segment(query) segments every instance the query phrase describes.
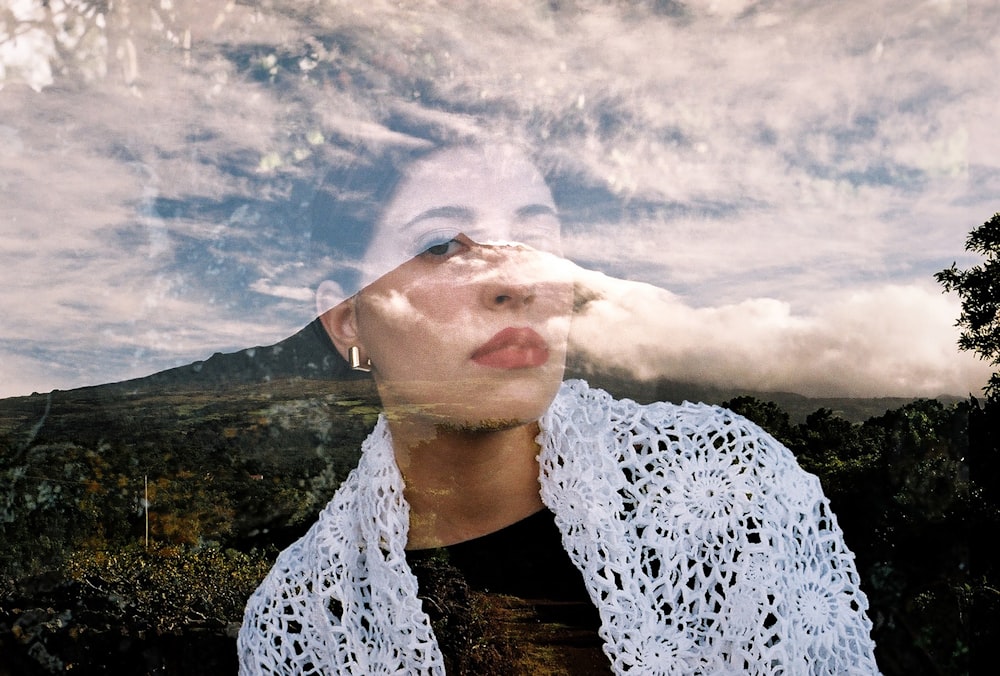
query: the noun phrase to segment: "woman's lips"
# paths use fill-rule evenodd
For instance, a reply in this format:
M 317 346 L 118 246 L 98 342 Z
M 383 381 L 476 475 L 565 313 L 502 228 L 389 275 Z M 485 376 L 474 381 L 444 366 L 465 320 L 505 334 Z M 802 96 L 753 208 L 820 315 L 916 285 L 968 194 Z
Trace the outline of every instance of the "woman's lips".
M 537 332 L 528 327 L 518 328 L 510 327 L 500 331 L 473 353 L 471 358 L 477 364 L 491 368 L 510 369 L 532 368 L 541 366 L 546 363 L 549 357 L 549 349 L 547 343 Z

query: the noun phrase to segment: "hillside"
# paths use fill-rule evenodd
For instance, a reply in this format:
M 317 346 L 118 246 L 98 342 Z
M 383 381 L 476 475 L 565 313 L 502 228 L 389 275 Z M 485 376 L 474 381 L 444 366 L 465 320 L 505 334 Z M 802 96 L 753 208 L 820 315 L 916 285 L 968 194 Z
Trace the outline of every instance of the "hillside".
M 233 672 L 234 634 L 245 601 L 280 549 L 302 534 L 356 463 L 360 444 L 380 411 L 374 384 L 367 376 L 350 372 L 333 351 L 315 322 L 280 343 L 224 354 L 135 380 L 0 400 L 0 613 L 0 674 L 97 673 L 144 673 L 151 659 L 169 673 L 214 674 Z M 969 584 L 965 530 L 978 521 L 994 526 L 969 496 L 969 419 L 979 409 L 945 400 L 807 398 L 793 394 L 718 390 L 667 381 L 636 382 L 615 373 L 595 373 L 571 363 L 566 376 L 580 376 L 622 398 L 720 403 L 747 396 L 733 406 L 787 443 L 805 469 L 819 476 L 857 560 L 873 608 L 888 619 L 876 637 L 886 674 L 923 673 L 934 664 L 961 663 L 968 625 L 954 614 L 960 606 L 952 591 Z M 920 628 L 925 653 L 912 657 L 912 625 Z M 935 561 L 929 561 L 927 543 L 932 541 Z

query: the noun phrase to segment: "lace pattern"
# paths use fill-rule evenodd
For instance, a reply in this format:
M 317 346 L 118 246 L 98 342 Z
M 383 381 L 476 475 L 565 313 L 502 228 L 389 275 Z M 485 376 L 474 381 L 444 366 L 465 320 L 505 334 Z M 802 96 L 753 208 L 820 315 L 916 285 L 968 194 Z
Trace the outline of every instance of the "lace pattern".
M 790 452 L 749 421 L 725 409 L 697 404 L 641 406 L 573 381 L 546 415 L 542 456 L 542 498 L 554 512 L 568 553 L 583 574 L 591 596 L 601 613 L 605 651 L 617 673 L 660 674 L 876 674 L 867 609 L 853 561 L 816 477 L 801 471 Z
M 800 470 L 790 452 L 749 421 L 724 409 L 703 405 L 640 404 L 615 398 L 580 381 L 567 381 L 541 422 L 541 496 L 553 513 L 572 561 L 581 570 L 602 622 L 600 634 L 613 669 L 620 674 L 875 674 L 867 608 L 852 558 L 816 478 Z M 443 674 L 444 663 L 404 556 L 409 516 L 401 478 L 394 461 L 388 428 L 383 417 L 363 446 L 363 458 L 305 536 L 283 552 L 248 604 L 239 638 L 240 674 Z

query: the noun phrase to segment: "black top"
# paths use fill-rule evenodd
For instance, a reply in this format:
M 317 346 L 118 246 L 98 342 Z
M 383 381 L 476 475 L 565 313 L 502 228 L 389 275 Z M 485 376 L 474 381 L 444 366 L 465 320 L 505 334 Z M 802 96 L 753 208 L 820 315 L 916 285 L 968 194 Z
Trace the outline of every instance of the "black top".
M 558 618 L 559 622 L 596 631 L 600 624 L 599 615 L 589 598 L 582 575 L 572 562 L 562 545 L 561 536 L 550 510 L 542 509 L 531 516 L 495 532 L 467 541 L 440 548 L 407 551 L 406 555 L 420 586 L 424 587 L 423 570 L 429 560 L 445 561 L 463 576 L 470 589 L 481 592 L 506 595 L 528 600 L 556 601 L 561 603 L 545 607 L 559 608 L 566 616 Z
M 568 673 L 577 676 L 606 676 L 611 673 L 598 632 L 601 617 L 589 598 L 582 576 L 562 546 L 562 539 L 551 512 L 545 509 L 491 534 L 446 547 L 406 552 L 407 560 L 418 581 L 420 598 L 431 622 L 449 674 L 510 675 L 545 673 Z

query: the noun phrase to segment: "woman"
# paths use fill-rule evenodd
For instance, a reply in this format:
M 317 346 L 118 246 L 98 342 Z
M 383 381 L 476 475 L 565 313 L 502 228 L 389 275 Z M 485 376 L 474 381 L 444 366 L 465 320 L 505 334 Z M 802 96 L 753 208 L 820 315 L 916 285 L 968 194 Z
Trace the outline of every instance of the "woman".
M 749 422 L 721 408 L 698 405 L 640 405 L 563 378 L 575 275 L 558 254 L 558 223 L 554 201 L 540 173 L 526 157 L 509 148 L 468 146 L 436 151 L 415 161 L 390 195 L 366 253 L 362 289 L 346 300 L 337 299 L 337 285 L 322 284 L 318 293 L 323 324 L 337 350 L 358 368 L 371 368 L 385 411 L 363 448 L 362 458 L 308 534 L 280 555 L 272 571 L 249 602 L 239 640 L 242 673 L 444 673 L 445 663 L 412 567 L 429 552 L 449 554 L 480 589 L 582 601 L 599 613 L 594 623 L 611 671 L 630 674 L 789 673 L 877 673 L 866 610 L 853 562 L 816 478 L 799 470 L 790 452 Z M 519 548 L 510 559 L 528 565 L 517 575 L 491 564 L 507 547 Z

